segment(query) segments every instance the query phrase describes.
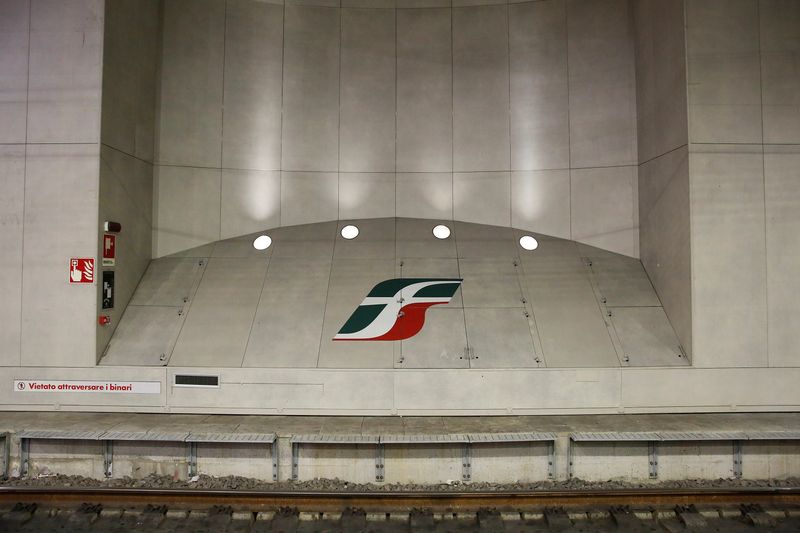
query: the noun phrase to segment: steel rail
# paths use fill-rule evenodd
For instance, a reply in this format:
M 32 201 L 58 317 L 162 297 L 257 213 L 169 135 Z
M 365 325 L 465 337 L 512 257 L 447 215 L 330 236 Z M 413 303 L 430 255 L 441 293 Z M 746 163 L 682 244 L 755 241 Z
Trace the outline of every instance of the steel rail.
M 800 488 L 729 488 L 574 490 L 507 492 L 320 492 L 182 489 L 102 488 L 55 488 L 0 486 L 0 503 L 36 503 L 54 505 L 76 505 L 87 503 L 111 505 L 165 505 L 171 508 L 194 508 L 222 505 L 251 510 L 265 510 L 287 507 L 295 508 L 301 511 L 336 511 L 348 508 L 358 508 L 367 511 L 408 511 L 422 508 L 437 511 L 475 511 L 488 508 L 506 510 L 540 509 L 544 507 L 641 506 L 667 506 L 701 504 L 733 505 L 750 504 L 800 506 Z

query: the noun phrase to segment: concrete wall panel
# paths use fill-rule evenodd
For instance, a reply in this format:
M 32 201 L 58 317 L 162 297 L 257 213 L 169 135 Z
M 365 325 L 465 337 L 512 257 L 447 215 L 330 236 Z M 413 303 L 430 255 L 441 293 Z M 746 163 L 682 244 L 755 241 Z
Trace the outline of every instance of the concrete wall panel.
M 269 171 L 223 170 L 221 185 L 221 223 L 220 236 L 224 239 L 275 227 L 280 225 L 281 172 L 275 171 Z
M 647 162 L 639 166 L 639 214 L 641 254 L 642 262 L 657 292 L 671 323 L 689 357 L 692 349 L 692 302 L 691 253 L 688 150 L 684 147 Z
M 219 240 L 220 233 L 220 193 L 221 171 L 217 169 L 165 166 L 156 166 L 154 179 L 157 195 L 154 199 L 155 207 L 155 215 L 154 230 L 156 234 L 154 241 L 154 256 L 158 257 Z M 186 209 L 186 205 L 192 205 L 193 209 Z
M 281 172 L 281 225 L 288 225 L 305 224 L 338 219 L 338 175 L 334 172 Z
M 699 410 L 697 406 L 718 406 L 729 412 L 731 405 L 746 410 L 764 410 L 759 406 L 792 404 L 800 397 L 796 384 L 800 376 L 799 369 L 738 368 L 687 368 L 666 370 L 662 369 L 631 369 L 621 372 L 621 402 L 632 410 L 657 408 L 662 411 L 674 412 L 689 408 Z M 695 358 L 701 353 L 696 344 Z
M 527 229 L 543 234 L 556 237 L 569 238 L 571 234 L 570 173 L 568 169 L 558 170 L 516 171 L 511 173 L 511 226 L 516 228 Z
M 464 312 L 470 348 L 472 349 L 470 363 L 470 368 L 525 368 L 538 366 L 529 324 L 524 310 L 519 308 L 465 308 Z
M 0 6 L 0 96 L 0 116 L 4 117 L 0 129 L 0 143 L 23 143 L 26 139 L 27 92 L 28 86 L 29 29 L 30 0 L 25 0 L 3 2 Z
M 759 6 L 762 100 L 764 143 L 800 143 L 800 69 L 797 65 L 800 58 L 800 4 L 791 0 L 760 0 Z
M 161 76 L 159 144 L 157 159 L 160 163 L 220 168 L 221 162 L 221 142 L 225 16 L 224 3 L 213 0 L 171 0 L 164 3 L 164 31 Z
M 389 217 L 395 215 L 396 203 L 396 174 L 392 173 L 339 173 L 339 215 L 340 219 L 375 218 Z
M 566 0 L 509 4 L 510 99 L 511 140 L 511 169 L 516 170 L 564 169 L 569 167 L 569 94 L 567 80 Z
M 316 367 L 318 360 L 320 338 L 318 333 L 322 326 L 325 309 L 327 283 L 330 276 L 331 262 L 330 254 L 327 258 L 309 259 L 287 258 L 272 258 L 264 283 L 263 293 L 259 302 L 251 334 L 252 340 L 249 344 L 242 365 L 248 367 Z M 307 274 L 302 279 L 295 276 L 299 267 Z M 296 328 L 302 322 L 305 328 Z
M 511 190 L 510 176 L 508 172 L 477 172 L 463 173 L 455 172 L 453 176 L 453 218 L 469 222 L 502 226 L 509 226 L 511 221 L 510 188 Z
M 64 145 L 31 145 L 27 147 L 26 165 L 22 309 L 22 364 L 26 366 L 89 366 L 95 363 L 95 285 L 69 284 L 69 262 L 72 257 L 96 258 L 99 157 L 99 145 L 68 144 Z M 94 275 L 98 275 L 100 264 L 96 264 Z
M 3 326 L 0 330 L 0 366 L 15 366 L 20 364 L 20 356 L 23 250 L 23 219 L 25 172 L 25 146 L 0 145 L 0 188 L 3 192 L 0 201 L 0 248 L 3 252 L 0 256 L 0 270 L 3 274 L 0 278 L 0 322 Z
M 341 73 L 340 88 L 341 92 L 340 113 L 340 170 L 346 172 L 393 172 L 395 168 L 395 89 L 396 85 L 395 74 L 395 29 L 395 10 L 359 9 L 343 9 L 341 13 Z
M 572 242 L 561 242 L 543 238 L 535 256 L 522 256 L 523 283 L 530 300 L 546 363 L 551 366 L 568 367 L 586 366 L 599 367 L 618 366 L 619 361 L 595 296 L 585 267 L 580 260 Z
M 800 147 L 784 150 L 774 149 L 764 155 L 766 219 L 767 302 L 769 361 L 769 366 L 800 366 L 800 333 L 796 325 L 800 322 L 800 304 L 797 297 L 800 292 L 800 283 L 797 276 L 800 252 L 797 236 L 800 231 Z
M 27 141 L 46 143 L 60 142 L 83 143 L 98 143 L 100 135 L 100 120 L 102 47 L 103 4 L 102 0 L 82 0 L 66 3 L 55 0 L 36 0 L 31 3 L 30 28 L 30 47 L 28 85 Z
M 622 254 L 632 256 L 638 255 L 638 214 L 634 212 L 634 200 L 637 195 L 637 166 L 632 166 L 590 169 L 575 169 L 571 171 L 571 201 L 572 235 L 574 240 Z
M 433 228 L 441 222 L 435 220 L 413 219 L 397 219 L 396 228 L 396 257 L 399 259 L 418 258 L 428 262 L 435 261 L 440 258 L 449 258 L 453 259 L 457 257 L 455 239 L 451 237 L 447 239 L 437 239 L 432 232 Z M 404 263 L 402 273 L 406 276 L 414 276 L 423 274 L 422 270 L 426 269 L 430 264 L 415 266 L 414 262 Z M 453 224 L 447 224 L 453 232 Z M 449 276 L 454 274 L 450 273 L 445 275 Z M 457 264 L 455 269 L 457 275 Z
M 658 458 L 659 478 L 664 480 L 681 479 L 686 479 L 688 475 L 695 476 L 702 479 L 711 479 L 730 478 L 734 476 L 733 467 L 732 446 L 730 442 L 709 441 L 697 443 L 659 443 Z M 749 463 L 749 457 L 742 462 Z
M 617 369 L 564 370 L 554 372 L 538 369 L 509 372 L 483 369 L 456 374 L 444 371 L 409 371 L 394 374 L 395 409 L 419 413 L 435 409 L 451 409 L 463 412 L 486 410 L 488 406 L 515 406 L 519 409 L 537 409 L 542 410 L 555 409 L 568 410 L 591 396 L 593 408 L 600 409 L 608 405 L 615 405 L 618 400 Z M 524 389 L 524 395 L 517 394 Z
M 743 443 L 742 452 L 745 458 L 742 465 L 742 476 L 746 479 L 783 479 L 794 476 L 796 472 L 800 471 L 800 447 L 796 442 L 778 441 L 761 441 Z
M 127 154 L 152 163 L 154 158 L 156 115 L 156 97 L 161 50 L 160 4 L 158 0 L 125 0 L 110 3 L 105 13 L 105 28 L 103 46 L 103 78 L 101 142 Z
M 249 0 L 233 0 L 226 3 L 224 55 L 224 110 L 222 122 L 222 166 L 227 168 L 273 170 L 281 169 L 281 116 L 283 60 L 283 6 Z
M 397 11 L 397 172 L 448 172 L 453 170 L 453 117 L 452 30 L 451 11 L 447 9 L 412 9 Z
M 598 481 L 612 479 L 643 479 L 648 477 L 649 468 L 647 458 L 647 442 L 580 442 L 572 445 L 573 476 L 577 478 L 592 481 Z
M 467 346 L 465 318 L 463 309 L 433 308 L 426 311 L 425 326 L 420 333 L 409 339 L 402 341 L 402 347 L 395 368 L 469 368 L 469 360 L 465 355 L 465 350 Z
M 510 168 L 509 131 L 509 80 L 508 9 L 503 6 L 482 6 L 473 8 L 453 9 L 452 20 L 453 34 L 453 171 L 482 171 L 505 170 Z
M 687 143 L 688 132 L 686 72 L 686 57 L 683 0 L 645 0 L 632 3 L 634 19 L 636 54 L 636 81 L 637 133 L 639 162 L 643 163 Z
M 690 141 L 701 143 L 758 143 L 762 141 L 758 6 L 757 0 L 733 0 L 722 10 L 714 0 L 688 0 L 686 5 L 687 15 L 687 43 Z
M 184 307 L 148 306 L 131 304 L 126 307 L 124 317 L 114 332 L 114 340 L 108 344 L 100 364 L 114 366 L 125 365 L 162 366 L 168 362 L 185 320 Z
M 397 188 L 396 213 L 398 217 L 453 219 L 453 175 L 449 173 L 397 173 Z
M 203 280 L 188 311 L 185 322 L 170 359 L 175 366 L 238 366 L 242 364 L 269 262 L 263 258 L 211 258 L 203 275 Z
M 690 154 L 692 238 L 693 316 L 694 364 L 700 366 L 763 366 L 767 364 L 767 317 L 763 157 L 760 146 L 751 148 L 751 153 L 743 153 L 740 147 L 707 145 Z
M 283 123 L 282 169 L 292 171 L 330 171 L 338 168 L 339 156 L 339 114 L 340 22 L 338 10 L 319 7 L 299 7 L 286 5 L 284 22 Z
M 575 168 L 632 164 L 637 162 L 634 51 L 628 2 L 624 0 L 601 0 L 589 2 L 568 0 L 567 7 L 568 32 L 571 166 Z

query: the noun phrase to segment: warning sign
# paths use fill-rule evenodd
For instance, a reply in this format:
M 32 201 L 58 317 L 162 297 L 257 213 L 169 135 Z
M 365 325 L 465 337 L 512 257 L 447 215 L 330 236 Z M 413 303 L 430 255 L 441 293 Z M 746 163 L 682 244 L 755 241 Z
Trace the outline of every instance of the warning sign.
M 69 283 L 94 283 L 95 259 L 93 258 L 70 258 L 69 275 Z
M 161 392 L 161 382 L 122 381 L 72 381 L 50 380 L 14 380 L 14 392 L 45 392 L 68 393 L 123 393 L 146 394 L 157 394 Z
M 116 237 L 116 235 L 110 234 L 104 234 L 103 244 L 102 261 L 102 266 L 115 266 Z

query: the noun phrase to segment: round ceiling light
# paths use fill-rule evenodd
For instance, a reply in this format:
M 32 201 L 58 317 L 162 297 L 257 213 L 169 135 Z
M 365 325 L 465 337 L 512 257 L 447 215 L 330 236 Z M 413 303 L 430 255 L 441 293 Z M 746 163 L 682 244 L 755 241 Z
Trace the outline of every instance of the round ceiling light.
M 449 227 L 445 225 L 439 225 L 435 226 L 432 231 L 434 236 L 439 239 L 445 239 L 449 237 L 451 233 L 451 231 Z
M 359 233 L 359 228 L 354 225 L 347 225 L 342 228 L 341 232 L 341 236 L 346 239 L 350 240 L 356 238 Z
M 272 240 L 269 236 L 265 235 L 261 235 L 256 238 L 253 242 L 254 248 L 258 250 L 264 250 L 268 248 L 271 244 Z
M 526 236 L 521 237 L 519 241 L 521 247 L 527 250 L 535 250 L 538 246 L 538 241 L 534 237 L 529 235 L 524 235 Z

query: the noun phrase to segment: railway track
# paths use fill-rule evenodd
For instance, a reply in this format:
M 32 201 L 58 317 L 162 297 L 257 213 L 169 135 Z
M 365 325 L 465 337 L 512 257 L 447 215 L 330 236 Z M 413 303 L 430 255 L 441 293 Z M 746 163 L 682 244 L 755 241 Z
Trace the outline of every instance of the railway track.
M 407 511 L 423 508 L 439 511 L 475 511 L 487 508 L 503 510 L 556 506 L 614 506 L 735 505 L 743 503 L 796 506 L 800 509 L 800 488 L 671 489 L 580 490 L 513 492 L 381 492 L 377 491 L 363 492 L 240 491 L 236 490 L 99 488 L 0 487 L 0 503 L 47 503 L 65 505 L 91 502 L 106 505 L 166 505 L 170 507 L 225 505 L 236 507 L 258 509 L 292 507 L 302 511 L 330 511 L 352 508 Z
M 583 531 L 632 530 L 663 530 L 676 531 L 687 528 L 698 531 L 751 531 L 756 528 L 785 531 L 800 531 L 800 488 L 587 490 L 516 492 L 292 492 L 106 488 L 0 487 L 0 531 L 31 531 L 59 529 L 63 531 L 122 531 L 134 527 L 140 531 L 286 531 L 495 531 L 547 531 L 577 528 Z

